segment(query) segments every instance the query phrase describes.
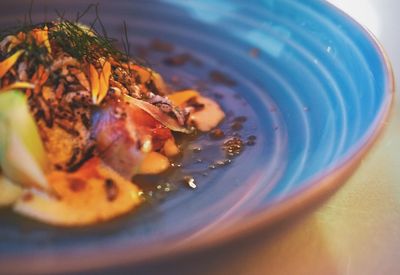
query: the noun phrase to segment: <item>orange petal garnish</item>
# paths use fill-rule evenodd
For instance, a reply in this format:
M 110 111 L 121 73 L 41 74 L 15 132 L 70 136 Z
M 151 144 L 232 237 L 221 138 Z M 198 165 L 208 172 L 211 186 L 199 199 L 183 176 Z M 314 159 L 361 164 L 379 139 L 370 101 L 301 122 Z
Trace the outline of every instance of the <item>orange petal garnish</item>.
M 13 66 L 24 51 L 23 50 L 19 50 L 9 57 L 1 62 L 0 65 L 0 78 L 2 78 Z
M 51 52 L 51 48 L 48 36 L 48 29 L 46 25 L 44 28 L 45 29 L 34 29 L 32 32 L 32 34 L 38 45 L 40 45 L 44 44 L 50 54 Z
M 43 65 L 39 65 L 38 69 L 36 73 L 37 75 L 36 79 L 37 79 L 39 85 L 43 85 L 47 80 L 49 76 L 48 72 L 45 69 Z
M 49 74 L 42 64 L 41 66 L 41 63 L 38 67 L 38 68 L 32 77 L 31 80 L 35 85 L 34 89 L 33 90 L 34 94 L 38 94 L 41 90 L 41 86 L 44 85 L 47 80 L 49 76 Z
M 144 83 L 150 80 L 152 76 L 152 71 L 145 67 L 143 67 L 133 64 L 129 63 L 128 67 L 129 69 L 134 71 L 137 72 L 140 77 L 141 84 L 142 83 Z M 125 67 L 124 64 L 123 66 Z
M 100 74 L 99 85 L 99 94 L 97 100 L 97 104 L 100 104 L 107 94 L 109 87 L 109 82 L 111 74 L 111 65 L 110 63 L 106 61 L 104 64 L 102 71 Z
M 24 32 L 20 32 L 16 35 L 17 37 L 20 41 L 24 41 L 26 38 L 26 34 Z
M 43 86 L 42 89 L 42 94 L 44 99 L 47 100 L 52 99 L 50 98 L 54 97 L 54 92 L 52 87 L 48 86 Z
M 90 86 L 91 85 L 92 100 L 94 104 L 97 104 L 97 100 L 99 95 L 99 76 L 97 71 L 93 64 L 89 64 Z
M 78 69 L 73 68 L 71 69 L 70 70 L 71 74 L 73 74 L 77 79 L 82 86 L 88 91 L 90 91 L 90 84 L 85 74 L 85 73 Z

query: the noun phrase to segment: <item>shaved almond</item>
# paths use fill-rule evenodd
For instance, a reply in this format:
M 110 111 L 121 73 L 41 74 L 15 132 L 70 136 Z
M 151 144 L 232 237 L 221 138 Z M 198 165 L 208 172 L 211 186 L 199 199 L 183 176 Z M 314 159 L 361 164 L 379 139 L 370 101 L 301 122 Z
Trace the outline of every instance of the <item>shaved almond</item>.
M 16 36 L 10 35 L 8 36 L 6 36 L 0 43 L 0 49 L 4 51 L 10 52 L 13 48 L 21 42 Z M 8 46 L 8 47 L 5 46 L 9 45 Z

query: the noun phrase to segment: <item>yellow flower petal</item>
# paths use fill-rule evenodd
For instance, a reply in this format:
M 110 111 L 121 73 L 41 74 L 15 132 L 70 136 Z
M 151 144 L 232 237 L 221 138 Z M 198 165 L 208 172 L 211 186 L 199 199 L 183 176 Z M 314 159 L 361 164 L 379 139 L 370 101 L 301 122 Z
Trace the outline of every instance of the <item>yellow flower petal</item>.
M 97 104 L 97 100 L 99 95 L 99 76 L 97 71 L 93 64 L 89 64 L 89 71 L 91 90 L 92 96 L 92 100 L 94 104 Z
M 45 29 L 34 29 L 32 32 L 32 34 L 38 45 L 40 45 L 44 44 L 50 54 L 51 52 L 51 48 L 48 36 L 48 29 L 46 25 L 44 28 Z
M 100 104 L 102 100 L 106 97 L 109 87 L 109 82 L 111 74 L 111 65 L 110 63 L 106 61 L 104 64 L 102 71 L 100 74 L 99 85 L 99 94 L 97 100 L 97 104 Z
M 0 89 L 0 92 L 2 92 L 14 89 L 32 89 L 36 86 L 34 84 L 27 82 L 16 82 L 12 84 L 11 84 Z
M 22 50 L 20 50 L 16 52 L 11 56 L 4 60 L 0 63 L 0 78 L 2 78 L 13 66 L 24 51 Z

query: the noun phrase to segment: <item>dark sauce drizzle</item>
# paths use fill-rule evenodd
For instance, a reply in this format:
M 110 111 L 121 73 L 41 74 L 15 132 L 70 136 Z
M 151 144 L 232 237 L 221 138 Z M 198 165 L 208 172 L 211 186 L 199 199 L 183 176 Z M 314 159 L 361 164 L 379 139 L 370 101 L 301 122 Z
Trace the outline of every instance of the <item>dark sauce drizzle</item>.
M 171 168 L 167 171 L 158 175 L 135 176 L 132 181 L 142 189 L 140 195 L 146 202 L 155 203 L 163 199 L 169 194 L 183 188 L 194 190 L 200 187 L 203 179 L 234 162 L 237 157 L 247 148 L 256 144 L 257 136 L 248 133 L 252 130 L 247 127 L 248 117 L 229 106 L 224 106 L 226 118 L 218 127 L 207 133 L 195 133 L 188 136 L 175 133 L 175 138 L 182 152 L 179 156 L 171 160 Z M 212 98 L 223 105 L 226 95 L 212 88 L 219 85 L 231 89 L 238 84 L 233 78 L 221 71 L 211 68 L 204 79 L 197 80 L 193 83 L 188 82 L 184 77 L 177 74 L 166 76 L 166 81 L 173 91 L 189 88 L 196 88 L 204 95 Z M 177 52 L 174 45 L 167 42 L 156 39 L 150 42 L 148 46 L 144 45 L 136 47 L 137 53 L 143 57 L 158 61 L 167 69 L 188 66 L 199 69 L 203 65 L 199 58 L 184 52 Z M 233 98 L 240 101 L 244 100 L 237 94 L 233 94 Z

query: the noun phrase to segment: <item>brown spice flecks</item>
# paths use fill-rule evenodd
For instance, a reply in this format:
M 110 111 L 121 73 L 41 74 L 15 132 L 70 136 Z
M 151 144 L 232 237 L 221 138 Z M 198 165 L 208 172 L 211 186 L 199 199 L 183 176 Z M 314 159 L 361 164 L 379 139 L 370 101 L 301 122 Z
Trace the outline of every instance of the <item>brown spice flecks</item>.
M 172 84 L 176 85 L 180 85 L 182 83 L 182 79 L 178 76 L 177 75 L 173 75 L 171 78 L 171 80 Z
M 260 50 L 257 48 L 253 48 L 251 49 L 250 49 L 249 53 L 251 57 L 256 58 L 258 58 L 260 54 Z
M 232 79 L 224 73 L 216 70 L 214 70 L 209 73 L 209 76 L 213 82 L 231 87 L 236 85 L 238 83 Z
M 234 121 L 237 122 L 241 122 L 242 123 L 247 121 L 247 117 L 245 116 L 239 116 L 235 118 Z
M 66 165 L 68 166 L 68 167 L 73 165 L 77 160 L 79 155 L 80 155 L 81 149 L 77 147 L 74 147 L 72 151 L 72 155 Z
M 87 129 L 89 130 L 91 125 L 91 121 L 90 120 L 86 114 L 81 114 L 81 120 L 83 124 L 86 128 Z
M 112 201 L 113 201 L 117 198 L 119 191 L 118 187 L 112 179 L 106 179 L 104 183 L 105 193 L 106 191 L 107 200 L 111 202 Z
M 78 178 L 74 178 L 69 180 L 69 189 L 73 192 L 79 192 L 85 189 L 86 187 L 86 181 L 83 180 Z
M 27 192 L 22 196 L 22 200 L 25 202 L 28 202 L 32 200 L 33 200 L 33 194 L 31 192 Z
M 53 127 L 53 113 L 51 109 L 46 102 L 42 97 L 37 97 L 37 102 L 39 105 L 39 113 L 43 113 L 42 114 L 43 119 L 46 124 L 47 127 L 49 128 Z
M 217 129 L 213 129 L 210 133 L 211 134 L 209 134 L 211 138 L 216 139 L 221 139 L 225 137 L 225 133 L 219 128 L 215 128 Z
M 57 87 L 55 91 L 55 96 L 57 99 L 61 99 L 63 94 L 64 94 L 65 88 L 64 82 L 61 80 Z
M 168 57 L 164 59 L 164 63 L 167 65 L 172 66 L 182 66 L 186 64 L 191 60 L 191 56 L 189 54 L 185 53 L 181 54 L 179 54 L 174 56 Z
M 73 126 L 71 122 L 66 120 L 60 120 L 55 123 L 59 126 L 59 127 L 69 134 L 75 137 L 78 137 L 80 134 Z
M 246 145 L 250 146 L 254 146 L 256 144 L 254 140 L 248 140 L 246 143 Z
M 174 51 L 174 46 L 171 44 L 165 41 L 159 40 L 160 39 L 155 39 L 151 41 L 150 46 L 151 49 L 157 51 L 161 52 L 170 53 Z
M 88 147 L 88 149 L 84 152 L 82 152 L 81 157 L 79 160 L 68 167 L 67 168 L 67 172 L 73 172 L 80 168 L 82 164 L 94 156 L 96 146 L 93 144 Z M 92 142 L 94 141 L 90 142 L 88 143 L 94 143 Z
M 148 55 L 148 48 L 144 46 L 137 46 L 135 49 L 135 51 L 140 58 L 146 59 Z
M 192 54 L 186 53 L 183 53 L 179 54 L 165 58 L 163 62 L 167 65 L 170 66 L 181 66 L 185 65 L 190 62 L 191 63 L 195 65 L 200 66 L 201 64 L 201 62 L 196 58 L 191 55 Z
M 189 99 L 186 104 L 188 107 L 192 107 L 195 111 L 202 111 L 200 110 L 204 109 L 205 105 L 201 103 L 197 102 L 197 98 L 196 97 L 192 97 L 194 98 Z
M 256 144 L 256 139 L 258 138 L 254 135 L 250 135 L 247 139 L 246 145 L 253 146 Z
M 238 131 L 242 129 L 243 128 L 243 124 L 240 122 L 236 121 L 231 124 L 231 129 L 235 131 Z

